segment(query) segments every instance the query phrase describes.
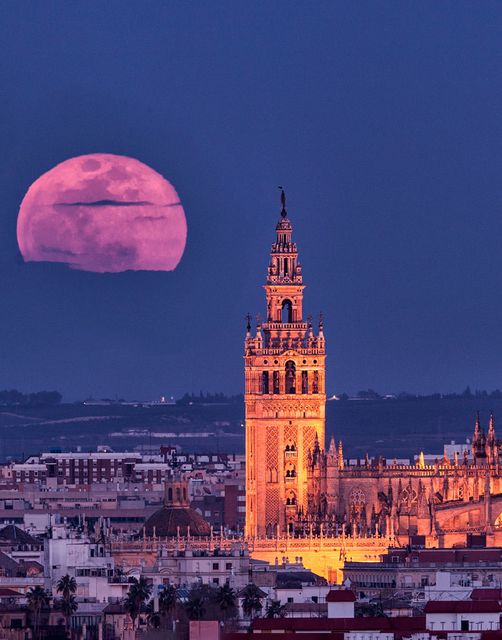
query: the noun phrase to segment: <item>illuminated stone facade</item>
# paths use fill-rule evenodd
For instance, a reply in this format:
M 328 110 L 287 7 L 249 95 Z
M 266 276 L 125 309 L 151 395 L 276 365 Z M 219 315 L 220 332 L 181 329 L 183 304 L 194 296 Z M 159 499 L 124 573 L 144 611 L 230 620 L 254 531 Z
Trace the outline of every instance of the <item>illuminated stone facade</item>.
M 283 192 L 280 218 L 276 227 L 276 240 L 272 247 L 265 288 L 267 313 L 265 322 L 257 321 L 256 331 L 253 336 L 249 319 L 245 344 L 246 469 L 246 528 L 248 536 L 280 535 L 286 532 L 293 533 L 297 514 L 308 510 L 308 468 L 311 461 L 309 457 L 316 448 L 324 448 L 325 426 L 325 344 L 321 318 L 318 331 L 314 336 L 312 321 L 303 319 L 303 277 L 296 244 L 292 238 L 292 225 L 287 216 Z
M 426 546 L 446 546 L 463 543 L 467 533 L 486 533 L 490 544 L 501 543 L 502 477 L 500 466 L 500 448 L 492 415 L 485 435 L 477 418 L 470 452 L 450 460 L 446 455 L 427 466 L 421 454 L 416 464 L 388 464 L 382 459 L 367 460 L 362 463 L 350 464 L 344 459 L 342 444 L 333 440 L 325 450 L 325 342 L 321 317 L 318 332 L 314 334 L 311 320 L 303 320 L 303 282 L 297 247 L 292 238 L 292 227 L 287 215 L 283 193 L 280 217 L 276 227 L 277 238 L 272 248 L 265 287 L 267 308 L 266 322 L 257 321 L 253 335 L 249 319 L 245 344 L 246 468 L 246 534 L 253 542 L 253 557 L 267 557 L 282 550 L 302 556 L 306 564 L 313 563 L 320 547 L 326 552 L 323 575 L 337 568 L 345 556 L 367 560 L 376 552 L 368 541 L 374 539 L 376 547 L 406 543 L 410 534 L 424 535 Z

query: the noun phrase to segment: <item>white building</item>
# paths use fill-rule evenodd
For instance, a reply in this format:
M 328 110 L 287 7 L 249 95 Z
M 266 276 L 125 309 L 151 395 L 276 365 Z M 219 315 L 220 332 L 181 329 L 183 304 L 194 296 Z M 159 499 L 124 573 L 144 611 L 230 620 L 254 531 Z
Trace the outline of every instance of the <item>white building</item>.
M 464 601 L 429 601 L 426 605 L 424 611 L 426 615 L 426 628 L 430 631 L 472 631 L 476 632 L 500 630 L 500 616 L 502 608 L 498 601 L 476 601 L 466 600 Z
M 328 605 L 328 618 L 354 618 L 355 613 L 354 613 L 356 597 L 353 591 L 345 589 L 333 589 L 326 595 L 326 601 Z

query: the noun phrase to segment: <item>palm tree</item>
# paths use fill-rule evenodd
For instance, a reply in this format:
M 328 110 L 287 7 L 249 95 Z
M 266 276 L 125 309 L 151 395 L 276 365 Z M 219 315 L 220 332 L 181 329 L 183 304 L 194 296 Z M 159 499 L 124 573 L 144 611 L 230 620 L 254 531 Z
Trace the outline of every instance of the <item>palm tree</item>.
M 252 620 L 254 615 L 262 610 L 262 601 L 261 603 L 262 594 L 261 590 L 254 584 L 250 583 L 244 588 L 242 592 L 243 597 L 242 606 L 244 614 Z
M 61 604 L 61 608 L 65 617 L 66 625 L 66 630 L 68 630 L 70 626 L 70 621 L 72 614 L 76 612 L 78 606 L 75 598 L 75 594 L 77 589 L 77 584 L 75 578 L 67 574 L 59 579 L 56 586 L 57 592 L 62 594 Z
M 236 596 L 235 592 L 228 583 L 226 583 L 218 589 L 216 595 L 216 600 L 223 614 L 223 619 L 225 623 L 228 615 L 235 615 L 236 611 Z
M 185 605 L 186 611 L 189 619 L 194 620 L 201 620 L 206 613 L 205 604 L 205 600 L 201 595 L 197 594 L 190 594 L 189 598 Z
M 160 627 L 160 614 L 155 611 L 154 602 L 150 601 L 145 608 L 145 612 L 147 616 L 147 621 L 150 628 L 157 629 Z
M 284 618 L 286 614 L 285 605 L 281 605 L 280 600 L 271 600 L 267 606 L 266 611 L 266 618 Z
M 49 606 L 51 596 L 42 586 L 33 586 L 26 594 L 28 606 L 29 610 L 34 613 L 34 637 L 39 638 L 40 613 L 44 607 Z
M 176 607 L 177 601 L 177 595 L 176 588 L 172 585 L 168 584 L 161 592 L 159 596 L 159 612 L 162 616 L 167 618 L 169 625 L 172 621 L 172 615 Z
M 133 628 L 135 628 L 137 619 L 145 602 L 150 598 L 152 587 L 143 576 L 138 579 L 136 578 L 132 578 L 131 585 L 124 601 L 124 605 L 132 620 L 133 624 Z

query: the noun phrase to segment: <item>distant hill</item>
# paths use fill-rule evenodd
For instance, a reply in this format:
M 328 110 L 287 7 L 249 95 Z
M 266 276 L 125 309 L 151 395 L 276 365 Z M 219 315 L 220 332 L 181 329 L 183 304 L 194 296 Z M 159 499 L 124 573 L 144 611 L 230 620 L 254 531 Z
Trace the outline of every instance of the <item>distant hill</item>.
M 4 460 L 8 457 L 20 457 L 52 449 L 75 450 L 80 447 L 82 451 L 94 450 L 97 445 L 108 445 L 117 450 L 132 450 L 139 445 L 177 444 L 187 451 L 213 451 L 242 453 L 244 449 L 244 406 L 242 398 L 233 398 L 226 402 L 204 402 L 148 407 L 112 404 L 103 406 L 76 404 L 62 404 L 51 406 L 0 407 L 0 459 Z M 500 437 L 502 437 L 502 398 L 486 397 L 455 397 L 401 398 L 395 399 L 327 401 L 327 445 L 332 434 L 343 441 L 345 456 L 383 455 L 387 457 L 410 457 L 420 452 L 442 454 L 443 444 L 454 440 L 461 443 L 472 434 L 476 410 L 480 411 L 482 422 L 486 426 L 490 410 L 501 417 Z

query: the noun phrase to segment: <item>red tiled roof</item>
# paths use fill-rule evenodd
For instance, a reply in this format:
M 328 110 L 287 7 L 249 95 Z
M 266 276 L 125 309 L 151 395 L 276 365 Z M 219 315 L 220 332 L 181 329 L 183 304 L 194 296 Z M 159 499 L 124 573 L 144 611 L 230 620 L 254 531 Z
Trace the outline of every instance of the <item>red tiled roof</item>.
M 283 630 L 285 632 L 301 632 L 304 639 L 303 632 L 340 631 L 385 631 L 394 632 L 397 636 L 425 630 L 425 617 L 421 616 L 414 617 L 406 616 L 388 618 L 380 617 L 350 618 L 292 618 L 274 619 L 258 618 L 253 621 L 252 628 L 258 632 Z M 281 640 L 285 637 L 281 635 Z
M 330 590 L 326 597 L 326 602 L 356 602 L 356 597 L 353 591 L 344 589 L 338 589 L 336 590 Z
M 494 600 L 488 601 L 479 601 L 465 600 L 463 601 L 429 601 L 425 606 L 424 611 L 426 614 L 437 613 L 494 613 L 501 612 L 502 608 L 498 601 Z
M 498 600 L 498 601 L 502 600 L 502 590 L 498 588 L 475 588 L 472 592 L 470 597 L 472 601 L 488 600 L 493 601 Z
M 326 631 L 303 632 L 301 635 L 301 640 L 344 640 L 344 633 L 332 631 L 331 633 L 326 633 Z M 223 633 L 223 640 L 247 640 L 249 637 L 249 633 L 247 632 L 241 632 Z M 255 636 L 261 640 L 277 640 L 277 633 L 273 631 L 267 632 L 262 631 Z M 298 636 L 295 632 L 287 633 L 280 633 L 280 640 L 298 640 Z M 499 640 L 491 638 L 488 640 Z
M 502 631 L 500 630 L 492 630 L 488 631 L 485 631 L 481 632 L 481 640 L 501 640 L 502 638 Z
M 19 592 L 9 588 L 6 588 L 0 587 L 0 597 L 16 597 L 18 596 L 22 598 L 23 594 Z

